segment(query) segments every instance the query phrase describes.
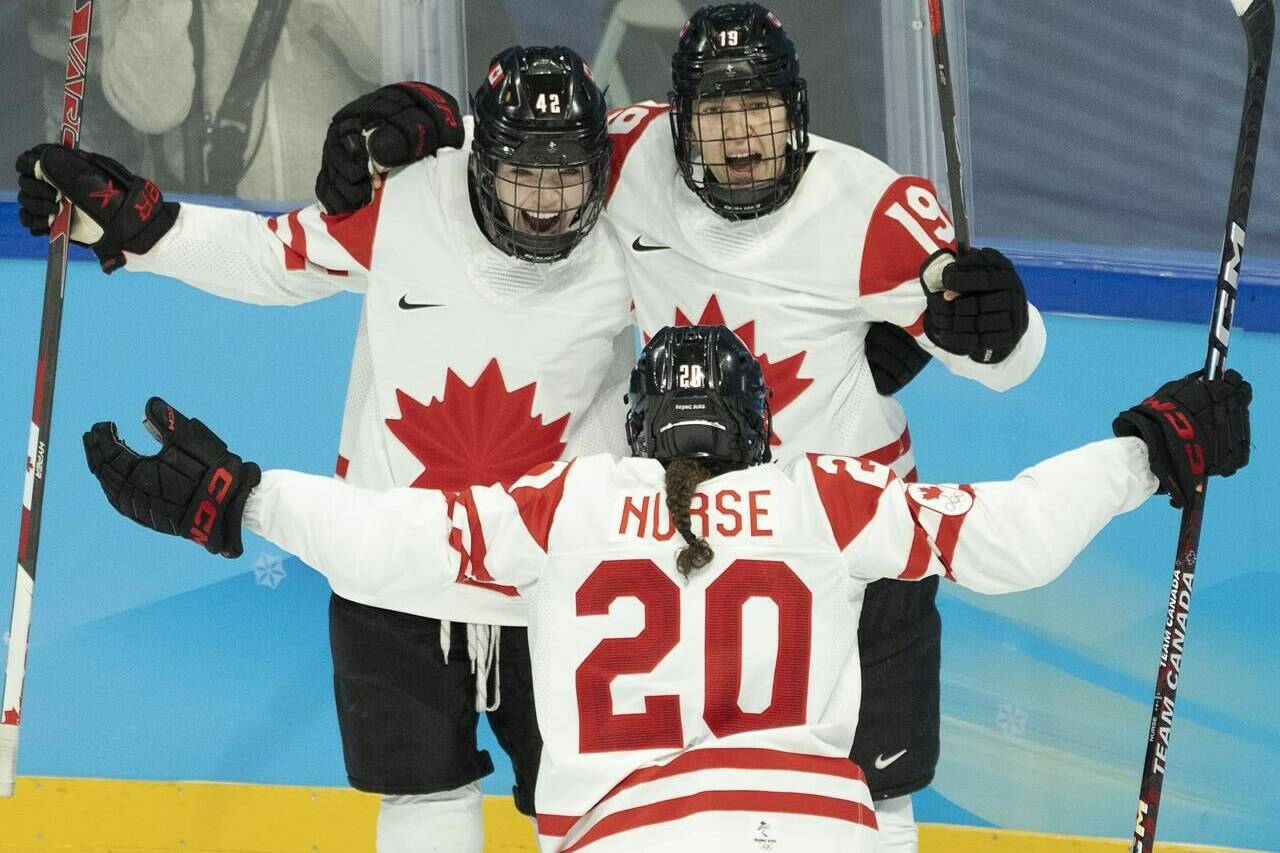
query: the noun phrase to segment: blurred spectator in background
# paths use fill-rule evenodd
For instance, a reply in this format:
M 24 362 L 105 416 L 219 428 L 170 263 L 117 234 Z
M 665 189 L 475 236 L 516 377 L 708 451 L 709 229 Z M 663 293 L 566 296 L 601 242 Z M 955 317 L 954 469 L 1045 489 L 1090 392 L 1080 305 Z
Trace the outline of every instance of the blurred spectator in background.
M 313 140 L 323 137 L 333 111 L 380 81 L 380 5 L 362 0 L 100 0 L 95 5 L 90 66 L 98 84 L 90 93 L 86 121 L 96 124 L 119 117 L 122 126 L 84 135 L 84 144 L 128 163 L 144 163 L 161 184 L 188 193 L 232 195 L 261 200 L 304 200 L 312 198 L 319 159 Z M 46 75 L 45 90 L 56 94 L 52 117 L 60 100 L 69 6 L 64 0 L 23 0 L 30 10 L 31 43 L 40 55 L 58 62 L 57 74 Z M 93 90 L 105 95 L 106 104 L 94 98 Z

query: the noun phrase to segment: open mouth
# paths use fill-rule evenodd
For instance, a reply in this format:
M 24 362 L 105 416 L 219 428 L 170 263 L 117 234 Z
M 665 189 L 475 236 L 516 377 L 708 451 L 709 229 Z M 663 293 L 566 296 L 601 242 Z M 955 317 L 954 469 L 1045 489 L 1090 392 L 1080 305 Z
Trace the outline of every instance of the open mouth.
M 751 153 L 737 156 L 727 155 L 725 162 L 730 183 L 750 183 L 753 179 L 753 171 L 755 163 L 762 162 L 763 158 L 760 154 Z
M 519 215 L 525 230 L 531 233 L 540 234 L 546 234 L 553 233 L 559 228 L 563 215 L 559 212 L 542 213 L 521 209 Z

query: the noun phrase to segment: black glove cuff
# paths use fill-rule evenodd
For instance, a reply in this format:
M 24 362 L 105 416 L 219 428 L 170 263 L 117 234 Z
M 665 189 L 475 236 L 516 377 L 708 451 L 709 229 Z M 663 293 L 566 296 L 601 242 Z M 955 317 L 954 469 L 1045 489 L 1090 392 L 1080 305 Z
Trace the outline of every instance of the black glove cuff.
M 261 469 L 256 463 L 248 462 L 242 466 L 240 482 L 233 496 L 226 506 L 224 518 L 224 540 L 221 555 L 228 558 L 237 558 L 243 554 L 242 526 L 244 507 L 251 492 L 261 482 Z

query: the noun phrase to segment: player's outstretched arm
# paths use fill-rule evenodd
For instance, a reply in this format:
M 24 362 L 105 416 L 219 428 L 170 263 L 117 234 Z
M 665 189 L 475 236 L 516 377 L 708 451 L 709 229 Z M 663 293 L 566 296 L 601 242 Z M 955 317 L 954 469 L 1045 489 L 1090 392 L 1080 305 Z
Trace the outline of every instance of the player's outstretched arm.
M 387 85 L 353 100 L 335 113 L 329 126 L 323 146 L 321 167 L 316 180 L 316 197 L 328 213 L 337 214 L 353 211 L 369 203 L 383 173 L 391 168 L 407 165 L 434 154 L 442 147 L 460 148 L 465 140 L 458 103 L 452 95 L 430 84 L 410 81 Z
M 108 274 L 121 267 L 169 276 L 218 296 L 259 304 L 291 305 L 328 296 L 343 290 L 363 290 L 365 270 L 323 226 L 317 211 L 300 211 L 276 221 L 245 211 L 165 201 L 160 189 L 151 181 L 103 155 L 53 144 L 40 144 L 17 157 L 19 220 L 35 237 L 47 234 L 61 194 L 73 203 L 72 240 L 93 249 Z
M 1169 383 L 1135 407 L 1119 415 L 1113 427 L 1118 438 L 1097 442 L 1052 458 L 1022 472 L 1011 481 L 954 486 L 902 483 L 872 466 L 850 471 L 852 479 L 862 481 L 861 499 L 855 489 L 846 503 L 865 501 L 873 517 L 844 550 L 846 561 L 854 575 L 917 579 L 936 573 L 983 593 L 1002 593 L 1038 587 L 1056 578 L 1114 516 L 1136 508 L 1157 491 L 1167 492 L 1175 504 L 1211 475 L 1231 476 L 1248 462 L 1250 386 L 1233 370 L 1220 379 L 1205 381 L 1198 373 Z M 873 498 L 866 488 L 877 475 L 885 481 Z M 821 472 L 814 471 L 822 494 Z M 824 495 L 830 518 L 832 501 Z
M 437 618 L 455 618 L 459 611 L 450 594 L 462 585 L 481 582 L 515 595 L 514 586 L 534 578 L 546 554 L 532 539 L 513 497 L 500 486 L 473 489 L 457 495 L 427 489 L 401 488 L 376 493 L 331 478 L 280 470 L 264 472 L 227 449 L 227 445 L 201 422 L 184 416 L 163 400 L 154 397 L 146 404 L 144 425 L 162 444 L 157 455 L 142 457 L 120 440 L 113 422 L 96 423 L 83 437 L 88 464 L 111 504 L 119 513 L 152 530 L 189 539 L 215 554 L 236 558 L 243 553 L 242 530 L 246 528 L 298 557 L 325 576 L 336 593 L 356 602 Z M 517 482 L 530 494 L 566 469 L 562 464 Z M 473 602 L 469 618 L 485 618 Z

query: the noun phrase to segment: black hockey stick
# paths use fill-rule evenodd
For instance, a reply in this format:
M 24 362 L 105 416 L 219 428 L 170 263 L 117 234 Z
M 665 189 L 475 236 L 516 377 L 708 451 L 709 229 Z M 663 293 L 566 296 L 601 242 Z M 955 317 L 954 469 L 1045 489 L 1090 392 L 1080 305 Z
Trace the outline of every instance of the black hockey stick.
M 50 240 L 27 461 L 15 583 L 3 696 L 0 706 L 0 797 L 11 797 L 14 791 L 19 731 L 43 501 L 54 388 L 61 329 L 72 207 L 64 197 L 51 226 Z M 72 148 L 78 144 L 88 59 L 93 0 L 74 0 L 67 58 L 60 142 Z
M 1220 378 L 1224 369 L 1235 304 L 1271 57 L 1275 18 L 1273 0 L 1230 0 L 1244 27 L 1248 46 L 1248 61 L 1244 105 L 1233 174 L 1205 365 L 1205 377 Z M 1206 492 L 1203 487 L 1190 495 L 1182 516 L 1156 685 L 1131 853 L 1150 853 L 1153 848 L 1187 626 Z
M 968 218 L 963 189 L 963 170 L 959 152 L 957 120 L 952 84 L 952 77 L 942 0 L 928 0 L 932 37 L 934 64 L 947 168 L 947 176 L 951 210 L 958 252 L 963 254 L 970 246 Z

